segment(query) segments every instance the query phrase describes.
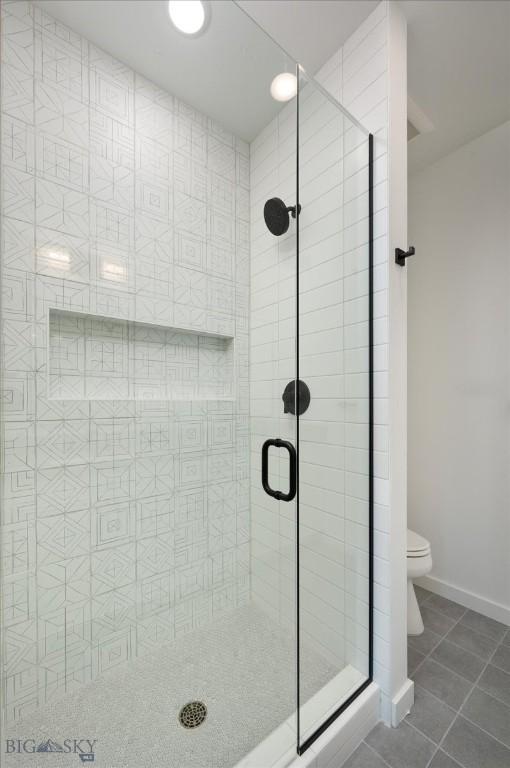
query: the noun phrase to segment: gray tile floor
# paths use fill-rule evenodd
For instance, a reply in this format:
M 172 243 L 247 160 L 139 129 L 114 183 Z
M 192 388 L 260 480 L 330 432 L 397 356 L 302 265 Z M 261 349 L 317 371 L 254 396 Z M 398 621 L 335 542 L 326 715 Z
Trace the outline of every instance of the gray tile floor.
M 510 768 L 510 631 L 508 627 L 418 587 L 417 592 L 425 627 L 424 633 L 417 637 L 409 637 L 408 652 L 409 677 L 415 681 L 415 705 L 411 713 L 396 730 L 378 724 L 346 763 L 345 768 Z

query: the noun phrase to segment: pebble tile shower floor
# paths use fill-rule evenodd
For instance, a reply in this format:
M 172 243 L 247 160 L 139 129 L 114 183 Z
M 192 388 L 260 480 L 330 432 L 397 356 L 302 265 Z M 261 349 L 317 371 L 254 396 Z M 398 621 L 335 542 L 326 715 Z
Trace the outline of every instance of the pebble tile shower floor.
M 423 635 L 408 638 L 408 676 L 415 681 L 415 707 L 396 730 L 378 724 L 347 762 L 344 768 L 510 768 L 510 631 L 508 627 L 418 587 L 417 592 L 425 627 Z
M 296 698 L 294 627 L 279 627 L 260 609 L 252 605 L 239 609 L 145 657 L 123 665 L 70 695 L 35 711 L 4 729 L 4 738 L 35 739 L 39 743 L 51 739 L 59 744 L 66 738 L 97 739 L 94 768 L 227 768 L 234 765 L 294 711 Z M 302 681 L 305 698 L 314 694 L 339 671 L 314 652 L 307 650 L 302 663 Z M 68 754 L 8 755 L 1 768 L 69 768 L 82 765 L 79 758 Z M 187 730 L 179 724 L 180 707 L 193 700 L 201 700 L 207 705 L 207 718 L 198 728 Z

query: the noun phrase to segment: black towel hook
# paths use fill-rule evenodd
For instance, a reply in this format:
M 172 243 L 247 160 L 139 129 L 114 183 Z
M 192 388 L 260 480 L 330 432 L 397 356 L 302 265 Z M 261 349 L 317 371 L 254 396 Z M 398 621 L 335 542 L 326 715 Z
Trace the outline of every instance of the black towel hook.
M 395 249 L 395 263 L 401 266 L 405 266 L 407 258 L 415 254 L 415 247 L 411 246 L 407 251 L 403 251 L 402 249 L 398 248 Z

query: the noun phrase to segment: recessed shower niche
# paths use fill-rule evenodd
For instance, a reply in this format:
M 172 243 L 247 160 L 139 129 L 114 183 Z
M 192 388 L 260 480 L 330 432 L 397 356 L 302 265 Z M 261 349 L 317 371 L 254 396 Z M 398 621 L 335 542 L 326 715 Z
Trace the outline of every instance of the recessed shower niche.
M 200 333 L 194 331 L 50 308 L 49 318 L 49 398 L 54 399 L 89 400 L 231 400 L 234 393 L 233 337 Z

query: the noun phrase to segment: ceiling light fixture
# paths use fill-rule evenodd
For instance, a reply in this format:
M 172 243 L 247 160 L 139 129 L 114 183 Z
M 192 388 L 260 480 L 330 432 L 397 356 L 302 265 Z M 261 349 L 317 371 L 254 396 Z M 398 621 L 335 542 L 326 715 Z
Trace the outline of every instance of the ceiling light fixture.
M 295 74 L 289 72 L 285 72 L 276 76 L 271 83 L 270 91 L 273 98 L 278 101 L 285 102 L 290 100 L 296 96 L 297 90 L 297 80 Z
M 181 32 L 187 35 L 192 36 L 199 34 L 203 30 L 208 19 L 208 9 L 206 4 L 200 0 L 169 0 L 168 7 L 168 12 L 171 20 L 175 27 Z

